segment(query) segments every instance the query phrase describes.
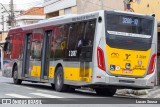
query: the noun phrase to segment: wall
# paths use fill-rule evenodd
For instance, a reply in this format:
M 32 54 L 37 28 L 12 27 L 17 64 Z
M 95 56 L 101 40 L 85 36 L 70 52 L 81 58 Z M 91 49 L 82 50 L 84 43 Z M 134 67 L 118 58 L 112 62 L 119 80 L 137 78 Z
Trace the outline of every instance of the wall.
M 71 7 L 76 6 L 76 0 L 51 0 L 44 2 L 43 6 L 44 4 L 44 13 L 46 14 L 61 10 L 65 8 L 67 8 Z
M 137 2 L 131 3 L 131 7 L 133 8 L 135 12 L 146 14 L 156 14 L 156 17 L 159 22 L 160 22 L 160 0 L 138 0 L 142 2 Z
M 0 43 L 4 42 L 6 37 L 7 37 L 8 32 L 7 34 L 7 32 L 2 32 L 2 34 L 0 34 Z
M 101 0 L 103 1 L 99 0 L 77 0 L 78 13 L 84 13 L 94 11 L 103 9 L 108 10 L 122 10 L 123 12 L 124 8 L 124 5 L 123 0 Z
M 16 26 L 22 26 L 36 23 L 40 21 L 40 20 L 44 20 L 42 19 L 28 19 L 30 20 L 24 19 L 20 19 L 22 20 L 17 20 L 16 22 Z

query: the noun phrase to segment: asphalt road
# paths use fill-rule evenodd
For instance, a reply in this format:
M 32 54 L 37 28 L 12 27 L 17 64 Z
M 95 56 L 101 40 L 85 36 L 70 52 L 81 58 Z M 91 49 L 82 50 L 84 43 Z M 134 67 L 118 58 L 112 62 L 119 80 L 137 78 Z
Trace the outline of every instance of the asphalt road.
M 106 97 L 98 96 L 95 92 L 86 90 L 77 90 L 73 93 L 69 92 L 65 93 L 56 92 L 50 85 L 51 84 L 36 83 L 32 83 L 23 81 L 21 85 L 17 85 L 13 84 L 12 78 L 6 78 L 1 76 L 1 72 L 0 75 L 0 98 L 21 98 L 25 99 L 27 98 L 40 99 L 41 101 L 41 98 L 51 98 L 49 99 L 43 99 L 42 103 L 48 103 L 52 102 L 54 104 L 64 104 L 73 103 L 78 104 L 82 103 L 87 104 L 93 104 L 113 103 L 121 103 L 123 104 L 127 103 L 135 104 L 137 99 L 130 97 L 131 98 L 119 96 L 116 95 L 112 97 Z M 53 100 L 54 98 L 54 102 Z M 138 100 L 140 100 L 139 98 Z M 109 102 L 106 102 L 107 101 Z

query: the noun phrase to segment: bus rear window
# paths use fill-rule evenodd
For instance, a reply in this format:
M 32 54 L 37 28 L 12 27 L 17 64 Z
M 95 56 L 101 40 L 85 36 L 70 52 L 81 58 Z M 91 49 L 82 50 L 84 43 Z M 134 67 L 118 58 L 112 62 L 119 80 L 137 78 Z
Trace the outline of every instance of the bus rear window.
M 121 13 L 108 13 L 106 12 L 105 24 L 106 34 L 106 42 L 110 47 L 115 48 L 125 49 L 134 50 L 140 50 L 145 51 L 151 48 L 152 40 L 153 36 L 154 22 L 154 18 L 152 17 L 146 16 L 132 15 Z
M 134 16 L 121 15 L 113 14 L 106 14 L 106 19 L 107 29 L 107 33 L 108 31 L 112 31 L 113 34 L 115 32 L 113 31 L 119 32 L 118 34 L 120 35 L 120 33 L 123 34 L 124 35 L 123 31 L 124 32 L 125 32 L 127 36 L 127 33 L 129 37 L 129 35 L 132 36 L 133 33 L 134 34 L 140 34 L 140 36 L 146 36 L 143 38 L 147 37 L 145 38 L 150 38 L 152 34 L 153 22 L 153 20 L 151 19 L 146 18 L 142 18 Z M 137 35 L 133 35 L 135 37 L 136 37 L 139 35 L 135 36 Z

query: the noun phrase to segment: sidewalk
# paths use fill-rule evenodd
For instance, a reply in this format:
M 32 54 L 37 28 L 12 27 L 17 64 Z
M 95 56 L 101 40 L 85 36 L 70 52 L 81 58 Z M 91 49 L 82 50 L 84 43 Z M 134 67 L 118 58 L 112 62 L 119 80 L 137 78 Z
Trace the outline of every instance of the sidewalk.
M 160 98 L 160 86 L 156 86 L 152 89 L 140 90 L 124 89 L 117 90 L 116 94 L 121 96 L 125 96 L 139 98 Z

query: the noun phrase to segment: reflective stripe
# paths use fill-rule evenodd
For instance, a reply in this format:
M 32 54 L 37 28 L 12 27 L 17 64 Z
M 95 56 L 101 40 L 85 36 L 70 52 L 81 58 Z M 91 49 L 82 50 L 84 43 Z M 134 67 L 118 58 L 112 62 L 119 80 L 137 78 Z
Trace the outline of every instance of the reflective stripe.
M 110 34 L 117 35 L 126 36 L 133 37 L 146 38 L 151 38 L 151 36 L 149 35 L 138 34 L 130 33 L 123 32 L 111 31 L 106 31 Z

